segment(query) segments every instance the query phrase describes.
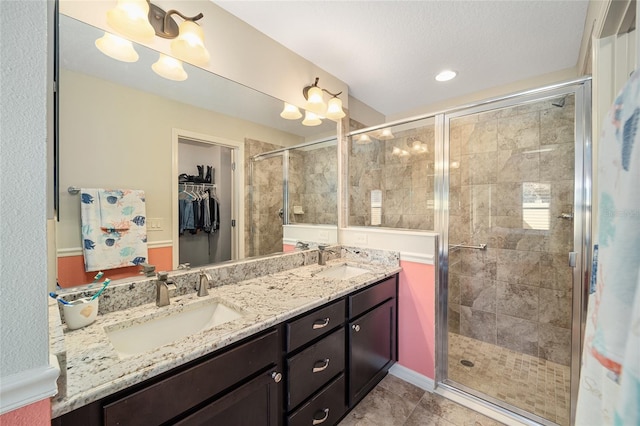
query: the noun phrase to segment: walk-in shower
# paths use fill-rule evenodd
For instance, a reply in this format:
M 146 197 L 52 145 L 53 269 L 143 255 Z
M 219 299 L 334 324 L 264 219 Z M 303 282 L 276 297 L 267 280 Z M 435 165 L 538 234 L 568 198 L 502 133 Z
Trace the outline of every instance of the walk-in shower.
M 589 124 L 590 86 L 585 82 L 537 91 L 445 114 L 442 159 L 442 209 L 439 213 L 441 233 L 439 290 L 440 298 L 437 380 L 441 389 L 455 391 L 542 423 L 569 425 L 578 377 L 583 307 L 581 284 L 587 275 L 589 234 L 590 155 Z
M 545 424 L 569 425 L 576 399 L 584 313 L 583 284 L 588 281 L 590 233 L 590 79 L 582 79 L 388 124 L 352 132 L 348 141 L 348 225 L 438 232 L 436 339 L 436 392 L 479 409 Z

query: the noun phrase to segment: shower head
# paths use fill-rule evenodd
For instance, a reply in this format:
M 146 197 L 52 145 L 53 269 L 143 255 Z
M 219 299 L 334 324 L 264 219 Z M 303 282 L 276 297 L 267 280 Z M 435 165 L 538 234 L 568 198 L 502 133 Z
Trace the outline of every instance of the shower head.
M 566 97 L 563 97 L 557 100 L 552 102 L 552 105 L 560 108 L 564 107 L 566 99 Z

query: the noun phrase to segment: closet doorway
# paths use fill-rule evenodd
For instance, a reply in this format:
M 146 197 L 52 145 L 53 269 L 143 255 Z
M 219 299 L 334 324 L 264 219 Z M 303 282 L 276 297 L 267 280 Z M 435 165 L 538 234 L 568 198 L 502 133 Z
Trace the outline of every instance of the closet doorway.
M 193 268 L 238 259 L 240 252 L 238 230 L 243 229 L 238 212 L 240 211 L 238 191 L 243 186 L 238 180 L 241 173 L 237 173 L 237 159 L 242 158 L 241 143 L 186 131 L 174 130 L 173 146 L 174 150 L 173 157 L 173 264 L 174 270 L 187 265 Z

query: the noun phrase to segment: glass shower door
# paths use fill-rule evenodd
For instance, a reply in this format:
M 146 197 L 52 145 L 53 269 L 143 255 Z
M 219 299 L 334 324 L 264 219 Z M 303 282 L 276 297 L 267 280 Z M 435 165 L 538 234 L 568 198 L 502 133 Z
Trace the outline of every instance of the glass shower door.
M 248 256 L 257 256 L 280 252 L 283 250 L 282 242 L 283 236 L 283 209 L 284 205 L 283 196 L 283 152 L 271 155 L 257 156 L 251 159 L 250 167 L 249 204 L 249 231 L 247 235 L 246 247 L 248 248 Z
M 444 383 L 530 418 L 565 425 L 570 425 L 573 303 L 573 269 L 567 262 L 568 253 L 575 250 L 574 215 L 576 175 L 575 97 L 572 92 L 556 97 L 468 114 L 457 114 L 448 120 L 449 158 L 448 246 L 446 335 L 447 371 Z

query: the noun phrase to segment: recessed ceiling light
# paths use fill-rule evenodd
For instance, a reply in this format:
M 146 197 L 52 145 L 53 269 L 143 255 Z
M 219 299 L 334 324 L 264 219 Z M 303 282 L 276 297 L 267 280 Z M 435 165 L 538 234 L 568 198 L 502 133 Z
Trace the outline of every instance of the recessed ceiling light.
M 441 72 L 434 78 L 438 81 L 448 81 L 456 77 L 457 73 L 455 71 L 449 70 L 445 70 Z

